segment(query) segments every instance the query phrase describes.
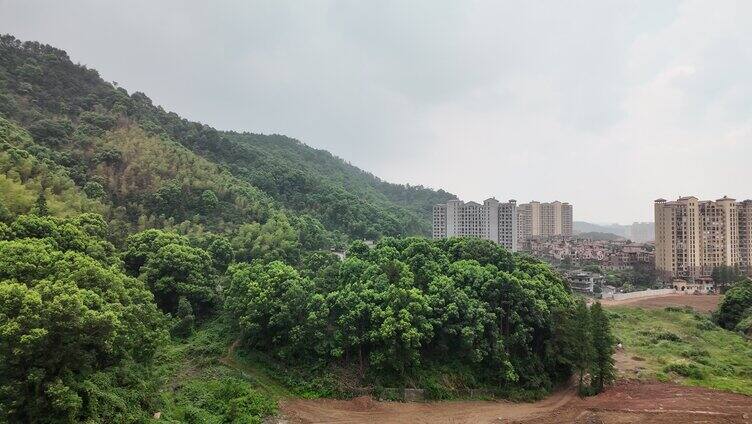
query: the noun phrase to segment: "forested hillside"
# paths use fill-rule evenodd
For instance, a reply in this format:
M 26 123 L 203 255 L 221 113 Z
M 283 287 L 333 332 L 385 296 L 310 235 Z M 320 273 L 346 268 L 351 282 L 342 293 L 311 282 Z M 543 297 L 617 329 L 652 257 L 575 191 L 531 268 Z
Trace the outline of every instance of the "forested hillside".
M 499 396 L 541 397 L 576 371 L 592 375 L 588 389 L 598 393 L 613 378 L 612 343 L 607 317 L 597 304 L 591 308 L 573 298 L 562 278 L 541 261 L 511 253 L 492 241 L 466 238 L 434 240 L 406 235 L 427 233 L 431 204 L 450 198 L 449 193 L 386 183 L 328 154 L 283 137 L 225 133 L 188 121 L 151 104 L 147 97 L 103 82 L 95 71 L 73 64 L 62 50 L 3 36 L 0 45 L 0 423 L 260 423 L 275 411 L 279 396 L 350 396 L 359 388 L 424 388 L 432 399 L 451 398 L 478 388 Z M 344 259 L 327 251 L 330 245 L 348 245 Z M 360 237 L 380 238 L 369 247 Z
M 263 222 L 278 213 L 285 215 L 295 231 L 319 230 L 323 225 L 327 233 L 324 244 L 340 242 L 346 238 L 376 238 L 386 235 L 429 234 L 431 205 L 451 199 L 451 194 L 421 187 L 389 184 L 329 154 L 285 137 L 222 132 L 202 124 L 188 121 L 153 104 L 145 94 L 137 92 L 130 94 L 123 88 L 102 80 L 96 71 L 73 63 L 64 51 L 34 42 L 22 42 L 6 34 L 0 38 L 0 116 L 4 126 L 16 126 L 28 130 L 22 147 L 28 155 L 55 165 L 82 190 L 88 185 L 89 196 L 108 206 L 106 213 L 109 220 L 131 229 L 178 225 L 227 230 L 251 221 Z

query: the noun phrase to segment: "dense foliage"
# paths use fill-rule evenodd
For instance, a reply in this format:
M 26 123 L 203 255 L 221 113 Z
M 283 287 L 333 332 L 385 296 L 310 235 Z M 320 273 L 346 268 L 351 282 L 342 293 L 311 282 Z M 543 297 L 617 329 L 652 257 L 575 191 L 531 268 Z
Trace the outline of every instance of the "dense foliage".
M 357 241 L 351 246 L 344 261 L 317 260 L 318 266 L 302 273 L 282 262 L 239 264 L 231 268 L 225 304 L 249 347 L 268 352 L 287 363 L 306 363 L 315 366 L 337 364 L 358 369 L 363 382 L 403 384 L 422 369 L 455 361 L 470 365 L 470 379 L 485 385 L 547 390 L 556 382 L 569 376 L 572 364 L 563 356 L 554 336 L 558 321 L 575 305 L 563 281 L 544 264 L 524 257 L 514 257 L 493 242 L 475 239 L 453 239 L 437 241 L 415 238 L 397 239 L 385 238 L 372 249 Z M 611 341 L 593 328 L 593 335 L 605 344 Z
M 103 409 L 116 408 L 110 393 L 103 399 L 95 388 L 102 377 L 100 371 L 113 368 L 125 363 L 148 363 L 164 337 L 163 318 L 155 306 L 152 295 L 141 282 L 122 273 L 112 245 L 100 238 L 106 230 L 105 222 L 96 215 L 82 215 L 71 219 L 31 216 L 20 216 L 5 230 L 0 243 L 0 364 L 0 415 L 14 422 L 70 422 L 97 416 Z
M 712 275 L 711 276 L 718 289 L 722 292 L 725 292 L 729 287 L 735 283 L 746 279 L 746 275 L 738 267 L 723 265 L 713 267 Z
M 747 278 L 733 285 L 726 293 L 715 314 L 715 320 L 720 326 L 729 330 L 733 330 L 752 335 L 752 279 Z

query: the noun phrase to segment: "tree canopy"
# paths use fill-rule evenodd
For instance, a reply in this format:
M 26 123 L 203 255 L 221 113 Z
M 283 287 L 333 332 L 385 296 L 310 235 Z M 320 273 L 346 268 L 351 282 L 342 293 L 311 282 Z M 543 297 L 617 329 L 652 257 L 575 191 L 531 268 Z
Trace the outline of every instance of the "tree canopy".
M 747 321 L 747 326 L 738 328 L 739 331 L 746 332 L 751 328 L 748 321 L 752 315 L 752 279 L 747 278 L 734 284 L 726 293 L 714 315 L 715 320 L 720 326 L 732 331 L 736 329 L 742 321 Z
M 148 361 L 164 338 L 163 320 L 154 303 L 154 298 L 141 281 L 127 276 L 121 271 L 108 243 L 97 237 L 103 221 L 93 216 L 83 216 L 76 219 L 61 219 L 33 216 L 21 216 L 10 225 L 11 233 L 0 244 L 0 332 L 3 336 L 0 345 L 0 415 L 14 422 L 72 422 L 90 414 L 93 403 L 86 389 L 88 379 L 98 371 L 115 366 L 123 361 Z
M 458 359 L 474 365 L 479 378 L 499 384 L 549 388 L 558 377 L 556 370 L 564 359 L 546 355 L 546 350 L 552 343 L 554 310 L 571 308 L 574 304 L 563 281 L 542 264 L 527 258 L 518 260 L 495 243 L 473 239 L 456 239 L 433 241 L 417 238 L 395 239 L 386 237 L 371 250 L 355 242 L 342 262 L 317 259 L 319 270 L 300 272 L 281 262 L 256 261 L 231 267 L 225 305 L 249 346 L 271 352 L 283 361 L 302 361 L 314 364 L 339 362 L 353 365 L 366 374 L 404 378 L 429 363 Z

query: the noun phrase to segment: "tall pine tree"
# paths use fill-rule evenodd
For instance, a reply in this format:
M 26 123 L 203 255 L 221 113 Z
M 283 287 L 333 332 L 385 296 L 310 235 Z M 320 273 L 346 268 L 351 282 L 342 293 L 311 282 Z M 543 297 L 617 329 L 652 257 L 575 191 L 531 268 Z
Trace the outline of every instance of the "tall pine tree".
M 595 356 L 592 333 L 591 314 L 584 300 L 580 299 L 577 304 L 573 317 L 573 338 L 576 356 L 573 364 L 575 369 L 579 375 L 578 391 L 581 395 L 584 394 L 583 380 L 585 374 L 590 368 Z
M 37 198 L 33 211 L 35 215 L 42 216 L 49 216 L 49 211 L 46 200 L 45 192 L 44 188 L 42 188 Z
M 591 308 L 590 312 L 592 337 L 594 353 L 591 371 L 591 385 L 595 393 L 600 393 L 603 389 L 605 385 L 613 381 L 616 374 L 614 366 L 614 360 L 612 356 L 614 352 L 614 338 L 611 332 L 609 322 L 600 302 L 596 302 Z

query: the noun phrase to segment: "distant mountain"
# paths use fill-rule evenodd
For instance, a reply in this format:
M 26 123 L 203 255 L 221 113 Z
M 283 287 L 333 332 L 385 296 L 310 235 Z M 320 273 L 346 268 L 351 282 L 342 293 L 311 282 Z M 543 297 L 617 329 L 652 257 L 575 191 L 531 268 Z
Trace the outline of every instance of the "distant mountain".
M 595 240 L 603 240 L 612 241 L 621 240 L 625 240 L 625 237 L 610 233 L 604 232 L 581 232 L 583 233 L 578 233 L 574 235 L 575 238 Z
M 637 242 L 646 242 L 654 240 L 654 222 L 636 222 L 630 225 L 610 224 L 596 224 L 580 221 L 573 221 L 573 231 L 575 234 L 590 233 L 607 233 L 631 240 Z

